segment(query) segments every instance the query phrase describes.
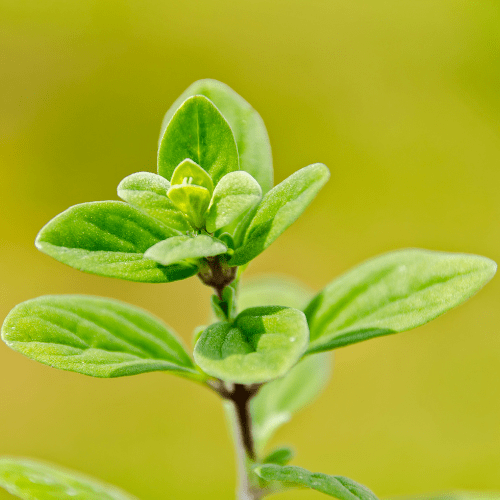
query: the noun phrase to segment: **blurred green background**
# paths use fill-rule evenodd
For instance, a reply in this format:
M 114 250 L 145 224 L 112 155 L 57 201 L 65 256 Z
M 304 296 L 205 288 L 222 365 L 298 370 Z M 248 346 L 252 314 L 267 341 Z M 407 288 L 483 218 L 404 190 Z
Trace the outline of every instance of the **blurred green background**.
M 0 161 L 1 183 L 0 318 L 20 301 L 50 293 L 85 293 L 122 299 L 146 308 L 167 321 L 189 344 L 193 328 L 207 321 L 209 292 L 195 279 L 164 285 L 137 284 L 82 274 L 36 251 L 33 244 L 36 233 L 48 220 L 74 203 L 116 198 L 116 185 L 125 175 L 142 170 L 155 171 L 157 138 L 163 113 L 188 85 L 199 78 L 214 78 L 229 84 L 259 111 L 268 127 L 274 154 L 276 183 L 310 162 L 325 162 L 332 171 L 331 180 L 305 214 L 248 268 L 248 276 L 271 272 L 293 275 L 316 290 L 361 260 L 392 249 L 414 247 L 482 254 L 500 262 L 500 92 L 500 3 L 496 0 L 364 0 L 255 0 L 251 2 L 173 0 L 0 0 Z M 279 431 L 273 443 L 293 443 L 299 452 L 294 463 L 312 470 L 349 476 L 371 487 L 380 497 L 452 489 L 500 490 L 500 281 L 498 277 L 468 303 L 418 330 L 339 349 L 331 383 L 321 398 Z M 232 499 L 235 480 L 233 452 L 218 399 L 203 388 L 161 372 L 107 381 L 54 370 L 24 358 L 2 345 L 0 349 L 0 453 L 36 457 L 87 472 L 130 491 L 142 499 Z M 293 499 L 320 498 L 321 494 L 303 491 L 275 497 Z

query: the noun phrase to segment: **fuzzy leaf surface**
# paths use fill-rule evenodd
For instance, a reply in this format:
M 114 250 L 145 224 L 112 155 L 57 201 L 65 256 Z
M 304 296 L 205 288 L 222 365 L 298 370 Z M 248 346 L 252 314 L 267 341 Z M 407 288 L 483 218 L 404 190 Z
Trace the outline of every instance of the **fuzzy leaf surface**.
M 115 487 L 82 474 L 59 467 L 30 459 L 13 457 L 0 457 L 0 486 L 13 495 L 24 500 L 59 500 L 69 498 L 74 498 L 80 500 L 138 500 L 137 498 Z
M 234 135 L 238 149 L 241 169 L 246 171 L 255 178 L 262 188 L 263 193 L 267 193 L 273 186 L 273 170 L 271 148 L 266 128 L 262 119 L 255 109 L 244 99 L 228 86 L 216 80 L 205 79 L 194 82 L 175 102 L 165 115 L 160 135 L 160 143 L 166 128 L 177 109 L 187 98 L 197 95 L 203 95 L 212 101 L 228 122 Z
M 178 231 L 170 228 L 153 218 L 126 203 L 117 201 L 106 201 L 80 204 L 71 207 L 47 223 L 38 234 L 35 243 L 38 249 L 59 261 L 79 270 L 98 275 L 148 283 L 163 283 L 183 279 L 196 274 L 197 266 L 189 264 L 178 264 L 170 266 L 162 266 L 151 260 L 143 258 L 143 254 L 148 248 L 165 239 L 178 235 Z
M 237 147 L 230 126 L 211 101 L 204 96 L 198 95 L 189 98 L 182 103 L 168 123 L 160 143 L 158 154 L 158 174 L 170 180 L 175 169 L 183 160 L 190 159 L 204 169 L 212 178 L 214 185 L 226 174 L 239 169 L 239 163 Z
M 92 376 L 108 378 L 157 371 L 171 371 L 184 376 L 197 378 L 199 374 L 195 369 L 192 362 L 173 332 L 162 322 L 143 310 L 119 301 L 90 296 L 62 295 L 39 297 L 19 304 L 11 311 L 3 323 L 1 333 L 3 341 L 14 350 L 30 358 L 53 367 Z
M 177 209 L 167 196 L 167 192 L 170 187 L 170 183 L 163 177 L 153 173 L 147 172 L 138 172 L 124 178 L 117 187 L 118 196 L 128 203 L 165 224 L 167 226 L 183 233 L 192 229 L 190 225 L 180 210 Z
M 194 354 L 197 364 L 208 374 L 229 382 L 248 384 L 264 382 L 284 375 L 298 360 L 307 348 L 308 336 L 307 324 L 303 313 L 295 309 L 276 306 L 247 309 L 238 315 L 233 323 L 221 322 L 209 326 L 203 333 L 196 344 Z
M 234 265 L 242 265 L 253 259 L 263 251 L 297 219 L 312 201 L 318 192 L 328 180 L 330 174 L 328 168 L 322 164 L 314 164 L 303 168 L 293 174 L 276 186 L 264 196 L 246 230 L 242 246 L 237 249 L 229 264 Z
M 304 486 L 326 494 L 340 500 L 378 500 L 378 498 L 366 487 L 348 478 L 341 476 L 334 476 L 321 473 L 312 473 L 302 468 L 294 466 L 283 466 L 272 464 L 265 464 L 254 469 L 258 476 L 268 481 L 280 481 L 288 484 L 292 483 L 298 486 Z
M 255 179 L 249 173 L 242 171 L 232 172 L 224 176 L 217 185 L 213 194 L 211 205 L 206 215 L 206 227 L 207 231 L 212 233 L 221 228 L 231 223 L 238 217 L 246 212 L 260 201 L 262 194 L 261 188 Z
M 227 247 L 220 241 L 208 235 L 198 235 L 193 237 L 187 236 L 176 236 L 160 242 L 150 248 L 145 252 L 144 256 L 166 266 L 184 259 L 194 259 L 222 254 L 227 251 Z
M 496 264 L 491 260 L 481 256 L 440 252 L 416 249 L 407 249 L 388 253 L 365 262 L 332 282 L 310 302 L 305 311 L 309 323 L 311 340 L 308 352 L 316 352 L 340 347 L 379 336 L 406 331 L 424 324 L 468 299 L 487 283 L 495 274 Z

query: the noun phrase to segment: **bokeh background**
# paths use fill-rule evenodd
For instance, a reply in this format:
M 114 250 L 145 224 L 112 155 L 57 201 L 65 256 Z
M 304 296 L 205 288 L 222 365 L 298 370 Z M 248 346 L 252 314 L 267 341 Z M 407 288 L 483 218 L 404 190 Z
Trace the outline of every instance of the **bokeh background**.
M 138 170 L 155 171 L 156 146 L 162 115 L 182 91 L 195 80 L 208 77 L 224 81 L 252 103 L 266 121 L 273 149 L 276 183 L 303 166 L 320 161 L 330 166 L 332 178 L 306 213 L 247 269 L 250 276 L 271 272 L 292 275 L 318 290 L 333 278 L 365 258 L 397 248 L 414 247 L 481 254 L 500 261 L 500 3 L 496 0 L 362 0 L 255 0 L 251 2 L 174 0 L 0 0 L 0 163 L 1 181 L 0 318 L 21 301 L 50 293 L 82 293 L 119 298 L 145 308 L 168 321 L 189 345 L 193 328 L 207 321 L 209 292 L 195 279 L 164 285 L 137 284 L 84 274 L 51 260 L 32 246 L 36 233 L 48 220 L 74 203 L 116 198 L 116 186 L 122 178 Z M 470 302 L 417 330 L 339 349 L 332 381 L 320 399 L 280 430 L 272 443 L 292 443 L 299 451 L 294 463 L 315 471 L 346 475 L 368 485 L 381 497 L 450 489 L 500 490 L 500 277 L 496 278 Z M 31 456 L 78 469 L 115 484 L 143 499 L 232 499 L 235 482 L 234 457 L 219 401 L 213 394 L 185 380 L 161 373 L 103 381 L 44 367 L 0 346 L 0 454 Z M 293 500 L 319 498 L 320 494 L 304 491 L 275 497 Z

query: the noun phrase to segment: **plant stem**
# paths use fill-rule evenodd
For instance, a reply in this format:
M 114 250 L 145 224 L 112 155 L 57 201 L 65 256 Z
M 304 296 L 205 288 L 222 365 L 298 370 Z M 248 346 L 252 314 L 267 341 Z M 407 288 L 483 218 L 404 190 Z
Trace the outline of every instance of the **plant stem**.
M 257 392 L 261 385 L 255 385 L 247 386 L 240 384 L 235 384 L 229 389 L 221 383 L 215 389 L 222 397 L 230 402 L 232 413 L 232 428 L 236 451 L 238 475 L 238 481 L 237 500 L 259 500 L 263 498 L 265 492 L 251 478 L 251 467 L 256 459 L 256 455 L 252 433 L 252 429 L 250 409 L 250 400 Z

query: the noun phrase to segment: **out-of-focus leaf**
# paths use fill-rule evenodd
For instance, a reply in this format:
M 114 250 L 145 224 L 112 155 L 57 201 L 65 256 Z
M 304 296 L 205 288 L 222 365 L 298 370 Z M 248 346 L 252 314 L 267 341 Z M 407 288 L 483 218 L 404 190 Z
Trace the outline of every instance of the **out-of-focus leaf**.
M 163 283 L 183 279 L 196 274 L 197 266 L 190 264 L 177 264 L 165 267 L 142 257 L 145 251 L 160 241 L 179 234 L 176 230 L 170 228 L 153 218 L 126 203 L 115 201 L 107 201 L 80 204 L 71 207 L 47 223 L 38 234 L 35 243 L 38 249 L 59 261 L 84 272 L 133 281 L 156 283 Z
M 376 496 L 366 487 L 348 478 L 341 476 L 333 476 L 321 473 L 312 473 L 302 468 L 294 466 L 283 466 L 272 464 L 263 464 L 254 469 L 258 476 L 268 481 L 281 481 L 288 485 L 293 484 L 297 486 L 304 486 L 321 492 L 340 500 L 378 500 Z
M 253 434 L 257 448 L 261 451 L 277 429 L 290 420 L 293 414 L 314 400 L 322 391 L 328 382 L 332 365 L 330 353 L 324 353 L 304 358 L 283 377 L 265 384 L 251 401 L 251 407 L 252 422 L 254 427 Z
M 128 176 L 122 180 L 118 186 L 118 196 L 130 204 L 151 216 L 159 220 L 169 227 L 177 230 L 183 233 L 192 229 L 182 212 L 177 208 L 173 204 L 167 196 L 167 192 L 170 187 L 170 183 L 163 177 L 149 172 L 139 172 Z
M 261 188 L 255 179 L 249 173 L 242 171 L 232 172 L 224 176 L 216 186 L 208 212 L 206 215 L 206 227 L 207 231 L 212 233 L 221 228 L 228 225 L 255 205 L 260 201 L 262 194 Z
M 271 452 L 264 458 L 263 463 L 266 464 L 270 464 L 285 465 L 292 460 L 294 456 L 294 452 L 291 448 L 287 447 L 279 447 Z
M 333 349 L 378 336 L 406 331 L 424 324 L 468 299 L 487 283 L 495 274 L 496 264 L 488 258 L 474 255 L 446 253 L 415 249 L 408 249 L 388 253 L 365 262 L 332 282 L 310 302 L 305 311 L 309 323 L 311 340 L 308 352 L 316 352 Z
M 201 378 L 191 360 L 178 340 L 165 324 L 142 309 L 118 301 L 96 297 L 72 295 L 45 296 L 23 302 L 15 307 L 6 318 L 1 331 L 2 339 L 8 346 L 30 358 L 56 368 L 98 377 L 115 377 L 155 371 L 170 371 L 190 378 Z
M 205 330 L 195 346 L 194 357 L 199 366 L 208 374 L 229 382 L 248 384 L 264 382 L 284 375 L 299 359 L 307 347 L 308 337 L 307 323 L 302 312 L 295 309 L 276 306 L 271 307 L 249 308 L 238 315 L 234 323 L 224 322 L 215 323 Z
M 115 487 L 82 474 L 59 467 L 30 459 L 14 457 L 0 457 L 0 486 L 13 495 L 25 500 L 61 500 L 71 498 L 82 500 L 138 500 L 137 498 Z
M 158 174 L 170 180 L 175 169 L 186 158 L 190 159 L 203 168 L 212 178 L 214 185 L 226 174 L 239 169 L 239 163 L 237 147 L 230 126 L 211 101 L 204 96 L 198 95 L 189 98 L 181 104 L 167 125 L 159 146 L 158 155 Z
M 216 80 L 205 79 L 194 82 L 175 102 L 165 115 L 162 125 L 160 136 L 160 143 L 167 126 L 179 106 L 188 98 L 195 95 L 202 95 L 211 100 L 220 111 L 230 125 L 238 147 L 240 162 L 240 168 L 253 176 L 259 183 L 264 194 L 273 187 L 273 171 L 271 149 L 266 128 L 262 119 L 249 103 L 228 86 Z
M 266 194 L 262 200 L 246 231 L 242 246 L 236 249 L 235 253 L 229 263 L 231 265 L 242 265 L 253 259 L 263 251 L 298 218 L 311 202 L 329 177 L 329 170 L 324 164 L 313 164 L 294 173 Z
M 194 259 L 222 254 L 227 251 L 227 247 L 220 241 L 208 235 L 201 234 L 193 237 L 187 236 L 175 236 L 160 242 L 150 248 L 145 252 L 144 256 L 166 266 L 173 263 L 181 261 L 184 259 Z
M 263 275 L 261 276 L 253 277 L 248 280 L 243 280 L 240 287 L 238 298 L 238 305 L 241 310 L 251 307 L 274 305 L 289 307 L 302 310 L 306 307 L 314 295 L 314 291 L 299 281 L 285 276 Z

